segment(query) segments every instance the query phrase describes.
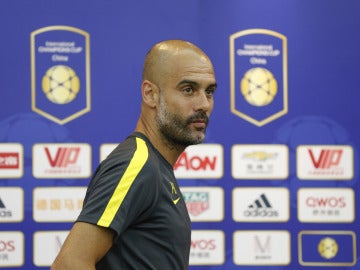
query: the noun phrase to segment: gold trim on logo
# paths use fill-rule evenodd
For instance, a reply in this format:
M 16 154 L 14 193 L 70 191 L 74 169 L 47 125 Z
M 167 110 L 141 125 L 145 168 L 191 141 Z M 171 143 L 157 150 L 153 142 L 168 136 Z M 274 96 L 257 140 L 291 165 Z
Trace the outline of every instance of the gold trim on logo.
M 231 112 L 236 115 L 253 124 L 260 127 L 288 113 L 288 83 L 287 76 L 288 78 L 287 60 L 287 40 L 286 36 L 274 31 L 265 29 L 248 29 L 230 35 L 230 85 L 231 93 L 230 91 L 231 108 Z M 283 109 L 277 113 L 273 114 L 266 118 L 261 121 L 259 121 L 248 115 L 242 112 L 238 111 L 235 107 L 235 58 L 235 48 L 234 42 L 236 38 L 243 36 L 249 35 L 250 34 L 264 34 L 276 37 L 282 40 L 282 50 L 283 56 L 282 60 L 283 72 L 283 83 L 282 81 L 283 89 Z
M 64 124 L 69 122 L 83 115 L 91 110 L 90 73 L 90 35 L 85 31 L 75 27 L 60 25 L 54 25 L 41 28 L 34 31 L 30 33 L 31 49 L 31 102 L 32 110 L 37 113 L 59 124 Z M 36 72 L 35 68 L 36 64 L 35 50 L 36 52 L 35 43 L 35 39 L 36 35 L 46 32 L 51 31 L 55 31 L 57 30 L 63 30 L 72 32 L 77 33 L 85 37 L 85 47 L 86 75 L 86 104 L 85 108 L 63 119 L 60 119 L 40 109 L 36 105 Z

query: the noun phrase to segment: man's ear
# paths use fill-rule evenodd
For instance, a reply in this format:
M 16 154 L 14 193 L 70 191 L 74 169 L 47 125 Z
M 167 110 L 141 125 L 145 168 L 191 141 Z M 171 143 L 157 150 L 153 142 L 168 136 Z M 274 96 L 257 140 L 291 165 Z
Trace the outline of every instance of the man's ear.
M 143 102 L 149 106 L 149 107 L 154 108 L 156 107 L 158 98 L 158 88 L 151 82 L 147 80 L 144 80 L 142 83 L 142 96 Z

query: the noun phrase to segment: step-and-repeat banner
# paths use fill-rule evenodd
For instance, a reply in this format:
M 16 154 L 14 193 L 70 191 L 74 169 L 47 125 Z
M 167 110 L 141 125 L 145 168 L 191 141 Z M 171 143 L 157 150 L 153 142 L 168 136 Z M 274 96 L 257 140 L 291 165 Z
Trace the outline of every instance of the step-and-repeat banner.
M 360 63 L 360 4 L 354 1 L 318 0 L 271 1 L 223 0 L 147 1 L 42 1 L 14 0 L 0 2 L 0 268 L 23 269 L 47 269 L 52 263 L 81 208 L 87 185 L 95 168 L 117 144 L 133 131 L 140 109 L 140 90 L 143 59 L 149 48 L 158 41 L 169 39 L 186 39 L 200 46 L 213 61 L 219 87 L 215 95 L 215 107 L 204 144 L 187 147 L 174 167 L 192 222 L 190 270 L 270 269 L 359 269 L 359 171 Z

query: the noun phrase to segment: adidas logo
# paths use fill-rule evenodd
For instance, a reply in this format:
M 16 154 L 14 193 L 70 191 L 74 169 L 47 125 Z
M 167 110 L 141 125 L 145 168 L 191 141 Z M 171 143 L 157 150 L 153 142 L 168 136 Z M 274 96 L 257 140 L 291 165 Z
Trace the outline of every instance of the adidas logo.
M 6 208 L 5 205 L 1 199 L 0 197 L 0 208 Z
M 9 210 L 7 210 L 5 205 L 1 199 L 0 197 L 0 219 L 3 218 L 7 218 L 12 216 L 12 212 Z
M 279 215 L 278 211 L 272 209 L 272 206 L 269 200 L 265 194 L 261 194 L 259 198 L 255 200 L 252 204 L 249 205 L 247 210 L 244 211 L 244 216 L 249 217 L 276 217 Z
M 264 208 L 262 207 L 270 208 L 272 207 L 269 201 L 265 195 L 266 194 L 262 194 L 259 199 L 256 199 L 253 204 L 249 205 L 249 208 Z

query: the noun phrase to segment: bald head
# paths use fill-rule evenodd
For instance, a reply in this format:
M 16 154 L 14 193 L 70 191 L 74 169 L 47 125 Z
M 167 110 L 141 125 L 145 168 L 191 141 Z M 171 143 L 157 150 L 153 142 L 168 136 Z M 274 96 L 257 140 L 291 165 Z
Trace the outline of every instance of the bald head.
M 193 55 L 202 59 L 202 61 L 207 62 L 211 65 L 211 62 L 207 55 L 197 46 L 187 41 L 181 40 L 167 40 L 158 43 L 152 47 L 146 56 L 143 69 L 142 79 L 151 81 L 155 83 L 161 84 L 163 78 L 167 77 L 171 72 L 171 68 L 176 62 L 176 58 L 180 56 L 185 53 L 192 53 Z

